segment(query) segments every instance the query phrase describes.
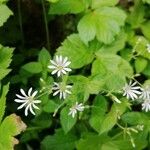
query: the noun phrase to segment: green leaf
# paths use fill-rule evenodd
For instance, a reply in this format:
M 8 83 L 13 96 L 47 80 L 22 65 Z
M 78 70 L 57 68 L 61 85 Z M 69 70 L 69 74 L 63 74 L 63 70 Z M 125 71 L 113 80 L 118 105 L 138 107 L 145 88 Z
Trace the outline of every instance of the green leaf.
M 85 6 L 82 0 L 74 0 L 76 1 L 72 0 L 59 0 L 58 2 L 51 4 L 50 11 L 49 9 L 49 14 L 55 14 L 60 15 L 69 13 L 74 14 L 80 13 L 80 12 L 84 11 L 85 7 Z
M 43 111 L 50 113 L 53 113 L 58 107 L 60 105 L 51 100 L 49 100 L 43 107 Z
M 71 133 L 65 134 L 64 134 L 63 130 L 59 129 L 58 128 L 53 136 L 50 136 L 52 135 L 46 137 L 42 142 L 41 147 L 42 150 L 60 150 L 61 147 L 61 150 L 74 150 L 75 148 L 75 143 L 77 139 L 75 135 Z
M 73 34 L 68 37 L 67 38 L 57 50 L 57 55 L 67 56 L 71 62 L 71 68 L 74 68 L 75 69 L 83 67 L 85 65 L 89 64 L 94 58 L 94 50 L 96 49 L 91 49 L 82 42 L 77 34 Z
M 0 98 L 0 124 L 2 120 L 5 112 L 6 102 L 6 96 L 8 92 L 9 89 L 9 85 L 10 84 L 6 85 L 2 88 L 2 94 Z
M 150 27 L 150 21 L 148 21 L 144 23 L 141 25 L 142 32 L 146 38 L 150 40 L 150 29 L 149 31 Z
M 11 60 L 13 49 L 14 48 L 4 47 L 1 45 L 0 46 L 0 80 L 4 78 L 10 71 L 10 69 L 7 69 L 9 65 L 10 64 L 12 59 Z
M 23 66 L 22 65 L 22 69 L 26 70 L 26 71 L 34 74 L 39 73 L 42 71 L 42 67 L 41 63 L 37 62 L 31 62 L 29 63 L 28 63 Z
M 92 112 L 89 122 L 92 127 L 98 132 L 100 132 L 101 124 L 104 118 L 104 116 L 107 110 L 107 103 L 106 99 L 102 96 L 101 95 L 97 95 L 97 96 L 94 100 L 94 102 L 92 106 Z
M 143 0 L 144 3 L 146 3 L 150 4 L 150 0 Z
M 63 129 L 65 133 L 68 133 L 72 128 L 75 124 L 77 120 L 77 116 L 74 117 L 76 118 L 72 118 L 72 116 L 67 114 L 69 113 L 69 108 L 65 107 L 66 108 L 63 108 L 60 114 L 60 121 Z
M 43 69 L 47 69 L 47 67 L 49 63 L 51 58 L 49 52 L 44 48 L 43 47 L 39 54 L 38 60 L 41 64 L 43 68 Z
M 127 22 L 128 21 L 132 26 L 132 28 L 139 28 L 144 21 L 145 21 L 144 17 L 145 13 L 145 8 L 141 0 L 136 0 L 133 8 L 130 14 L 129 14 Z
M 109 90 L 116 91 L 120 90 L 124 85 L 126 80 L 125 80 L 128 76 L 130 77 L 132 75 L 133 71 L 131 67 L 128 62 L 123 59 L 119 56 L 110 54 L 101 53 L 97 53 L 97 58 L 94 62 L 92 66 L 92 76 L 97 76 L 97 79 L 99 76 L 99 80 L 101 77 L 105 83 L 105 88 Z
M 0 27 L 3 26 L 3 25 L 11 15 L 13 15 L 12 11 L 5 5 L 4 4 L 0 4 Z
M 0 149 L 5 150 L 13 150 L 15 144 L 18 144 L 19 141 L 13 137 L 17 135 L 20 133 L 20 132 L 25 130 L 26 129 L 26 125 L 22 122 L 21 118 L 17 116 L 14 114 L 11 115 L 5 118 L 3 122 L 1 123 L 0 128 Z
M 100 134 L 105 133 L 103 132 L 108 132 L 109 130 L 113 128 L 113 127 L 117 122 L 118 117 L 119 117 L 124 113 L 127 108 L 128 106 L 129 108 L 129 104 L 127 100 L 121 100 L 121 103 L 120 104 L 116 103 L 113 104 L 111 109 L 109 113 L 107 114 L 102 123 L 101 126 Z
M 103 7 L 100 9 L 98 9 L 92 12 L 90 12 L 84 16 L 83 17 L 79 22 L 78 27 L 79 35 L 83 42 L 86 43 L 87 43 L 92 40 L 96 37 L 99 41 L 105 43 L 105 44 L 109 44 L 115 39 L 115 35 L 119 34 L 120 30 L 120 26 L 123 26 L 126 16 L 124 12 L 120 9 L 115 7 Z
M 141 73 L 146 67 L 148 63 L 149 62 L 145 59 L 141 57 L 138 57 L 135 61 L 135 68 L 137 73 Z
M 118 0 L 92 0 L 92 7 L 93 9 L 98 8 L 104 6 L 114 6 L 120 1 Z
M 147 124 L 149 119 L 144 113 L 140 112 L 129 112 L 125 113 L 124 115 L 122 115 L 121 119 L 126 123 L 130 124 L 131 125 L 143 125 Z

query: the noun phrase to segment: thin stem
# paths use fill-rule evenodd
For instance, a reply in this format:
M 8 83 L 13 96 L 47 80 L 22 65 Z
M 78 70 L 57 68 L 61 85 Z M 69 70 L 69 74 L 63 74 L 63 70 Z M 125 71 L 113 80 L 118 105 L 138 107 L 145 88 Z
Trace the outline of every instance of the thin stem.
M 47 42 L 47 48 L 50 52 L 50 42 L 49 31 L 47 18 L 45 5 L 44 0 L 41 0 L 42 3 L 43 13 L 45 25 L 46 36 Z
M 21 0 L 16 1 L 18 2 L 18 10 L 19 24 L 21 33 L 22 45 L 23 47 L 24 45 L 24 36 L 23 29 L 22 20 L 21 7 Z

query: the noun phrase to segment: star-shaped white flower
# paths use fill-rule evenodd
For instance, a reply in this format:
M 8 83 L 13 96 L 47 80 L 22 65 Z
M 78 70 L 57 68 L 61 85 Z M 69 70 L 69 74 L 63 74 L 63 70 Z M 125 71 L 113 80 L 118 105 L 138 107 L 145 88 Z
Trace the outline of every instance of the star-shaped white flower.
M 59 98 L 61 99 L 63 99 L 61 98 L 66 99 L 67 95 L 72 93 L 70 92 L 72 91 L 70 91 L 72 87 L 71 85 L 67 85 L 62 82 L 58 83 L 54 82 L 54 85 L 52 89 L 52 90 L 56 91 L 53 93 L 53 96 L 57 96 L 55 95 L 59 94 Z
M 150 99 L 145 99 L 143 103 L 142 104 L 142 110 L 146 111 L 146 112 L 150 111 Z
M 147 52 L 150 53 L 150 44 L 147 44 L 146 47 Z
M 57 74 L 58 78 L 59 77 L 64 74 L 68 74 L 66 73 L 71 71 L 71 68 L 70 70 L 69 66 L 71 62 L 67 60 L 69 59 L 67 57 L 63 58 L 62 56 L 57 56 L 57 54 L 55 60 L 51 60 L 50 59 L 51 65 L 48 66 L 49 69 L 53 69 L 52 74 L 51 72 L 52 75 Z
M 13 100 L 18 103 L 23 103 L 17 108 L 18 110 L 23 108 L 24 106 L 25 108 L 25 116 L 29 115 L 28 114 L 28 110 L 29 111 L 34 115 L 35 115 L 35 111 L 34 113 L 33 108 L 35 109 L 39 109 L 35 104 L 41 103 L 41 102 L 40 100 L 36 100 L 35 97 L 37 95 L 38 91 L 36 91 L 32 92 L 32 88 L 30 88 L 28 92 L 28 93 L 27 95 L 23 89 L 20 89 L 20 91 L 22 95 L 16 94 L 17 98 L 18 99 Z
M 129 83 L 130 84 L 125 84 L 124 88 L 123 86 L 123 92 L 124 90 L 123 96 L 126 96 L 128 100 L 129 99 L 131 98 L 133 100 L 138 98 L 138 94 L 142 94 L 141 93 L 139 90 L 142 88 L 140 86 L 136 86 L 137 83 L 135 81 L 133 84 L 131 80 Z
M 77 113 L 77 111 L 81 112 L 84 111 L 85 106 L 81 103 L 79 105 L 78 102 L 75 102 L 77 103 L 68 110 L 70 110 L 68 114 L 69 115 L 70 115 L 74 118 Z
M 150 86 L 146 86 L 145 88 L 141 88 L 141 92 L 142 90 L 140 97 L 138 98 L 145 99 L 150 99 Z

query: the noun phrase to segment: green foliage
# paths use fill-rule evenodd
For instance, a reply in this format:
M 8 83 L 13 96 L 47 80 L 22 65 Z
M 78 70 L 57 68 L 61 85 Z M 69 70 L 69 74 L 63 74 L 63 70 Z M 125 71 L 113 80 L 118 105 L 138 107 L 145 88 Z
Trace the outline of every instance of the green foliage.
M 77 138 L 73 134 L 69 133 L 67 135 L 65 134 L 64 133 L 62 129 L 57 129 L 54 135 L 52 136 L 47 136 L 42 142 L 42 144 L 41 149 L 44 150 L 59 150 L 61 146 L 61 149 L 63 150 L 73 150 L 75 146 L 75 142 Z
M 102 7 L 102 8 L 94 10 L 93 12 L 90 12 L 86 15 L 79 21 L 78 28 L 79 34 L 82 40 L 86 43 L 92 40 L 96 37 L 99 41 L 105 43 L 105 44 L 109 44 L 113 41 L 115 40 L 115 35 L 119 34 L 120 30 L 120 26 L 123 26 L 126 16 L 124 12 L 120 9 L 115 7 Z
M 59 1 L 51 5 L 49 12 L 49 14 L 59 14 L 57 15 L 62 14 L 68 14 L 66 13 L 76 14 L 82 12 L 84 9 L 85 8 L 83 0 L 75 0 L 77 1 L 71 0 L 59 0 Z
M 7 20 L 10 16 L 11 15 L 13 14 L 11 10 L 5 5 L 4 4 L 0 4 L 0 26 L 4 26 L 3 25 Z M 4 2 L 3 0 L 2 2 Z
M 75 118 L 73 118 L 68 114 L 69 110 L 68 108 L 64 108 L 64 110 L 63 108 L 60 114 L 60 121 L 63 129 L 65 133 L 69 132 L 75 124 L 77 119 L 76 115 Z

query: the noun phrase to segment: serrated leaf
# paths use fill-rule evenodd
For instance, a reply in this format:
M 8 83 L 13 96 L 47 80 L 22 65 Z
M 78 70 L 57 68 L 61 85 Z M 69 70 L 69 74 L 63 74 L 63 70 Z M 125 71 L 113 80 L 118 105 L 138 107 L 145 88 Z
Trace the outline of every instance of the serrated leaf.
M 2 26 L 7 20 L 10 16 L 11 15 L 13 15 L 12 11 L 4 4 L 0 4 L 0 26 Z
M 67 38 L 57 50 L 57 55 L 67 56 L 71 62 L 71 68 L 75 68 L 74 69 L 83 67 L 85 65 L 89 64 L 94 58 L 94 50 L 96 49 L 91 49 L 82 42 L 77 34 L 73 34 L 67 37 Z
M 6 96 L 8 92 L 9 88 L 9 84 L 7 85 L 5 85 L 2 89 L 2 94 L 0 98 L 0 124 L 3 118 L 4 112 L 5 114 L 6 100 Z
M 43 47 L 39 54 L 38 60 L 41 64 L 43 68 L 43 69 L 47 69 L 47 67 L 49 63 L 51 58 L 49 52 L 44 48 Z
M 17 116 L 14 114 L 11 115 L 5 118 L 3 122 L 1 123 L 0 128 L 0 149 L 5 150 L 12 150 L 14 149 L 14 145 L 17 144 L 18 144 L 19 141 L 13 137 L 19 134 L 26 129 L 26 125 L 22 122 L 21 118 Z
M 139 73 L 143 71 L 146 67 L 148 63 L 149 62 L 145 59 L 141 57 L 138 57 L 135 61 L 135 68 L 137 73 Z
M 119 34 L 120 30 L 120 26 L 123 26 L 126 16 L 124 12 L 120 9 L 115 7 L 103 7 L 101 8 L 96 10 L 87 14 L 88 15 L 83 16 L 79 22 L 78 27 L 79 35 L 81 39 L 82 39 L 84 43 L 87 43 L 96 37 L 99 41 L 105 43 L 105 44 L 109 44 L 115 39 L 115 35 Z M 88 37 L 86 36 L 87 34 L 88 36 Z
M 97 96 L 94 100 L 94 102 L 92 106 L 93 106 L 92 108 L 92 112 L 89 122 L 92 127 L 98 132 L 100 132 L 101 124 L 104 118 L 104 116 L 107 110 L 107 103 L 106 99 L 102 96 L 101 95 L 97 95 Z
M 72 128 L 75 124 L 77 120 L 77 116 L 74 117 L 74 118 L 70 115 L 68 115 L 69 111 L 69 108 L 65 107 L 66 108 L 63 108 L 60 114 L 60 121 L 63 129 L 65 133 L 68 133 Z
M 61 147 L 61 150 L 74 150 L 75 146 L 75 143 L 77 139 L 75 135 L 71 133 L 65 134 L 64 133 L 62 129 L 57 129 L 54 135 L 53 136 L 51 135 L 46 137 L 42 142 L 41 149 L 44 150 L 60 150 Z
M 23 66 L 22 65 L 22 69 L 27 70 L 25 71 L 35 74 L 33 73 L 37 74 L 35 73 L 40 73 L 42 71 L 42 67 L 41 63 L 37 62 L 32 62 L 28 63 Z
M 118 0 L 92 0 L 92 7 L 93 9 L 98 8 L 104 6 L 114 6 L 120 1 Z
M 49 9 L 49 14 L 56 14 L 60 15 L 69 13 L 74 14 L 76 14 L 82 12 L 84 10 L 85 6 L 82 0 L 75 0 L 77 1 L 71 0 L 59 0 L 58 2 L 51 4 L 50 11 Z

